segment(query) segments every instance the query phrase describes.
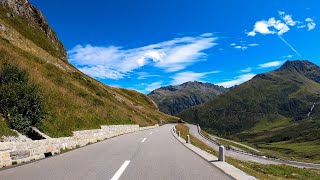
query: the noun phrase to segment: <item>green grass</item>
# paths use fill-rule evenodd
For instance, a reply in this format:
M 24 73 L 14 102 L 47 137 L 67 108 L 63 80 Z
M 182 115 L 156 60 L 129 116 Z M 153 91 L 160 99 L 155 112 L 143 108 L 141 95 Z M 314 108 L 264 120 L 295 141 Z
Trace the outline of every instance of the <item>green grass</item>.
M 17 133 L 11 130 L 3 118 L 0 116 L 0 138 L 3 136 L 17 136 Z
M 245 161 L 241 161 L 230 157 L 226 157 L 226 161 L 230 164 L 255 177 L 262 180 L 279 179 L 277 180 L 297 179 L 306 180 L 304 179 L 316 180 L 320 179 L 320 169 L 310 169 L 298 168 L 290 166 L 284 165 L 265 165 L 252 162 Z M 191 143 L 197 147 L 214 155 L 216 157 L 218 153 L 213 149 L 198 139 L 191 135 L 190 134 Z M 189 128 L 182 124 L 176 126 L 177 131 L 181 131 L 181 137 L 185 139 L 187 134 L 189 134 Z
M 273 154 L 279 157 L 290 160 L 301 161 L 316 163 L 320 163 L 320 152 L 319 154 L 320 141 L 318 140 L 316 141 L 306 142 L 302 143 L 298 143 L 286 142 L 287 141 L 273 143 L 261 144 L 259 146 L 262 150 L 270 154 L 272 153 Z
M 257 124 L 248 131 L 261 131 L 270 130 L 275 128 L 282 127 L 289 125 L 291 121 L 290 120 L 290 119 L 284 117 L 279 115 L 279 118 L 277 118 L 272 121 L 265 119 L 260 120 Z
M 187 135 L 191 136 L 190 137 L 190 140 L 191 144 L 197 147 L 198 147 L 203 150 L 216 156 L 218 155 L 218 153 L 210 147 L 208 146 L 203 142 L 189 133 L 189 127 L 186 126 L 182 124 L 178 124 L 177 126 L 176 124 L 176 128 L 177 132 L 180 131 L 180 136 L 184 139 L 186 140 Z

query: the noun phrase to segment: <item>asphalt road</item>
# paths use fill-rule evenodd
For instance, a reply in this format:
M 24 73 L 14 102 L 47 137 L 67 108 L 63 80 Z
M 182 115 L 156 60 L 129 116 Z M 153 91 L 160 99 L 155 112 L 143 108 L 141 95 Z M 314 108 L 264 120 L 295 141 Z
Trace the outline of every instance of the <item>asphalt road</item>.
M 165 180 L 176 179 L 190 180 L 199 179 L 220 179 L 218 180 L 231 179 L 227 175 L 188 149 L 176 140 L 170 132 L 174 125 L 166 125 L 161 127 L 149 130 L 137 132 L 116 137 L 66 153 L 28 164 L 0 171 L 0 180 L 44 180 L 48 179 L 57 180 L 64 179 L 68 180 L 97 179 L 110 179 L 114 180 L 121 179 L 139 180 L 148 179 L 156 180 L 157 179 Z
M 237 159 L 245 161 L 249 161 L 256 162 L 262 164 L 285 164 L 298 167 L 305 168 L 320 168 L 320 164 L 304 163 L 303 162 L 287 161 L 278 159 L 274 159 L 266 158 L 260 156 L 256 156 L 245 154 L 239 152 L 228 150 L 226 150 L 226 156 L 232 157 Z M 187 124 L 190 130 L 190 133 L 217 151 L 219 147 L 215 144 L 209 141 L 200 135 L 199 133 L 196 125 L 193 125 Z

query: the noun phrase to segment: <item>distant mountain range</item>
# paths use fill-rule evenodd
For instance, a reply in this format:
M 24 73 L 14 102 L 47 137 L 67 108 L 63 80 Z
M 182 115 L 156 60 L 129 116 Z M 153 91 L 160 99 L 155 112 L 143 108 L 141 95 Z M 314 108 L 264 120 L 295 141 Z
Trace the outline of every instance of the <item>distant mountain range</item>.
M 154 100 L 157 104 L 160 110 L 161 111 L 169 114 L 174 115 L 184 110 L 193 106 L 198 105 L 210 101 L 218 95 L 227 91 L 227 89 L 223 87 L 208 83 L 204 83 L 195 81 L 193 82 L 187 82 L 177 86 L 170 86 L 162 87 L 151 92 L 148 96 Z

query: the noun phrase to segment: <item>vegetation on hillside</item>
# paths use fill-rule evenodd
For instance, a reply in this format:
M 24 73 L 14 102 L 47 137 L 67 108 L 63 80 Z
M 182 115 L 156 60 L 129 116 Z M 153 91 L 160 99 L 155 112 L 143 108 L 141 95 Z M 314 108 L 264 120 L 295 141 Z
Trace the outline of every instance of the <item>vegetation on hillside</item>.
M 0 112 L 5 118 L 10 128 L 14 129 L 24 134 L 26 134 L 30 131 L 32 126 L 34 126 L 40 122 L 46 113 L 43 98 L 37 86 L 29 83 L 28 77 L 28 73 L 25 71 L 20 69 L 16 66 L 8 65 L 4 65 L 0 70 Z

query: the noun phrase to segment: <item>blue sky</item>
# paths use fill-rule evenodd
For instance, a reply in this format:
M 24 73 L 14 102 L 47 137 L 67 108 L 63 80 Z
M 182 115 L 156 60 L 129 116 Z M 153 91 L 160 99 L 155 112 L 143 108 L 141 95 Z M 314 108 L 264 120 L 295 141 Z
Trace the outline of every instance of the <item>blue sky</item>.
M 320 14 L 320 1 L 314 0 L 307 1 L 299 0 L 271 0 L 267 1 L 237 0 L 222 1 L 214 0 L 157 0 L 94 0 L 88 1 L 76 0 L 30 0 L 34 5 L 42 10 L 50 24 L 57 33 L 68 51 L 69 62 L 88 75 L 108 85 L 134 89 L 143 93 L 147 93 L 160 86 L 180 84 L 187 81 L 200 81 L 213 83 L 228 87 L 245 82 L 257 74 L 269 71 L 278 67 L 287 60 L 306 59 L 320 65 L 320 37 L 318 25 Z

